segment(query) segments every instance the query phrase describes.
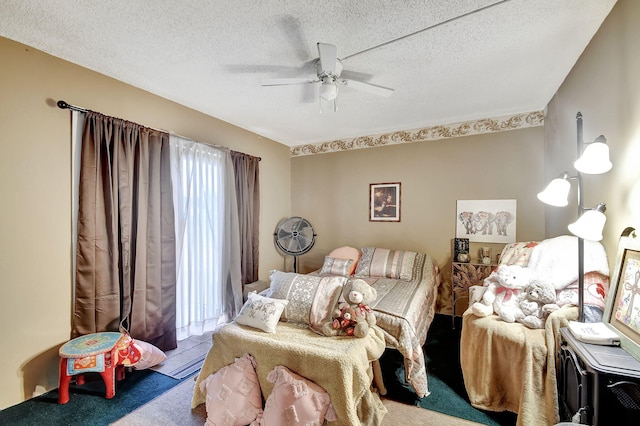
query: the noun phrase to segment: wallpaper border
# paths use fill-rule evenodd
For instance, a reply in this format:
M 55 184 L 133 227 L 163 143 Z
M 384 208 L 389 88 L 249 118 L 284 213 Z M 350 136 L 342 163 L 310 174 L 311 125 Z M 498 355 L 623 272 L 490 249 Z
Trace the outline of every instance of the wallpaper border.
M 543 125 L 544 119 L 544 110 L 530 112 L 511 115 L 494 118 L 490 118 L 460 122 L 446 125 L 438 125 L 414 130 L 400 131 L 359 137 L 348 139 L 342 139 L 320 143 L 302 145 L 291 147 L 290 152 L 292 157 L 336 152 L 398 144 L 437 140 L 472 135 L 504 131 L 530 127 L 535 127 Z

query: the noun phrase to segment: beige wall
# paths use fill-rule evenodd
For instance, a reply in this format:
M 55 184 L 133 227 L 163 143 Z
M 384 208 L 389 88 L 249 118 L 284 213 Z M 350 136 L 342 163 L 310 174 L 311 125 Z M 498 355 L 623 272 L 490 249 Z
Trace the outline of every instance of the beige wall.
M 0 194 L 2 201 L 0 260 L 0 316 L 3 346 L 0 356 L 0 408 L 30 397 L 37 384 L 49 388 L 57 386 L 57 348 L 68 338 L 70 329 L 70 197 L 69 114 L 54 107 L 51 101 L 59 99 L 153 127 L 163 128 L 194 139 L 215 143 L 262 157 L 261 279 L 269 268 L 283 268 L 282 258 L 273 248 L 272 232 L 278 220 L 292 214 L 308 218 L 318 233 L 317 246 L 300 260 L 303 270 L 318 267 L 326 253 L 339 245 L 372 245 L 425 251 L 434 256 L 448 278 L 450 243 L 454 233 L 455 200 L 513 198 L 518 200 L 517 240 L 538 239 L 566 233 L 566 226 L 576 209 L 552 210 L 543 208 L 534 196 L 548 179 L 569 168 L 575 159 L 575 113 L 580 110 L 585 116 L 585 138 L 607 135 L 615 168 L 608 175 L 585 178 L 586 206 L 605 200 L 609 208 L 604 242 L 611 259 L 621 230 L 630 225 L 640 228 L 640 134 L 640 43 L 640 4 L 631 0 L 620 0 L 549 105 L 544 127 L 476 136 L 290 159 L 286 147 L 131 87 L 0 37 L 0 146 Z M 402 223 L 369 223 L 367 214 L 369 182 L 402 182 Z
M 0 353 L 0 409 L 31 397 L 37 385 L 49 389 L 57 387 L 57 348 L 70 337 L 71 224 L 70 203 L 70 112 L 55 107 L 55 101 L 61 99 L 74 104 L 156 128 L 165 129 L 196 140 L 218 144 L 262 158 L 260 166 L 263 195 L 261 201 L 260 276 L 266 279 L 268 270 L 281 265 L 282 258 L 274 249 L 272 236 L 274 223 L 290 214 L 290 159 L 287 147 L 158 97 L 25 46 L 0 37 L 0 146 L 0 196 L 2 200 L 0 227 L 0 315 L 2 346 Z
M 640 229 L 640 83 L 638 77 L 640 73 L 640 3 L 632 0 L 619 0 L 612 11 L 548 106 L 548 111 L 545 123 L 545 174 L 549 180 L 564 170 L 575 173 L 572 165 L 576 158 L 577 145 L 575 117 L 578 110 L 584 115 L 584 139 L 589 142 L 602 133 L 606 136 L 614 169 L 604 175 L 584 176 L 585 207 L 592 207 L 601 201 L 607 204 L 607 223 L 605 227 L 603 242 L 607 250 L 610 266 L 614 263 L 618 239 L 623 229 L 628 226 Z M 546 233 L 550 236 L 565 233 L 566 225 L 577 217 L 576 200 L 575 195 L 571 200 L 573 208 L 558 209 L 548 207 L 546 215 Z
M 455 237 L 456 203 L 457 199 L 517 199 L 517 240 L 536 240 L 544 237 L 544 208 L 535 195 L 544 186 L 543 169 L 544 128 L 539 127 L 472 136 L 292 158 L 292 214 L 308 218 L 318 235 L 316 245 L 310 252 L 299 259 L 301 270 L 305 271 L 321 266 L 325 255 L 333 248 L 345 245 L 360 247 L 371 246 L 422 251 L 431 255 L 442 268 L 445 288 L 441 310 L 446 312 L 447 288 L 450 284 L 451 241 Z M 369 183 L 401 182 L 401 223 L 368 222 Z M 497 245 L 493 252 L 497 252 L 503 245 Z

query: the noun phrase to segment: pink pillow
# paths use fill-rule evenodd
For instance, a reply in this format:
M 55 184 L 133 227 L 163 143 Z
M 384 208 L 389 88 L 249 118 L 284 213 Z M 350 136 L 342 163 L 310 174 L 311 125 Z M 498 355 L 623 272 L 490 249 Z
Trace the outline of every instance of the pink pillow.
M 134 369 L 139 370 L 150 368 L 165 361 L 167 357 L 165 353 L 161 350 L 150 343 L 138 340 L 134 340 L 134 346 L 140 351 L 141 355 L 140 359 L 137 363 L 133 365 Z
M 207 425 L 233 425 L 237 426 L 248 425 L 258 418 L 262 412 L 262 402 L 261 391 L 255 369 L 255 359 L 249 354 L 245 354 L 233 363 L 222 368 L 215 373 L 210 375 L 200 383 L 200 389 L 203 393 L 206 389 L 206 397 Z
M 336 414 L 326 391 L 318 385 L 292 372 L 283 366 L 276 366 L 267 376 L 267 380 L 275 385 L 273 390 L 267 399 L 262 417 L 259 421 L 259 425 L 322 425 L 325 419 L 330 422 L 338 420 Z

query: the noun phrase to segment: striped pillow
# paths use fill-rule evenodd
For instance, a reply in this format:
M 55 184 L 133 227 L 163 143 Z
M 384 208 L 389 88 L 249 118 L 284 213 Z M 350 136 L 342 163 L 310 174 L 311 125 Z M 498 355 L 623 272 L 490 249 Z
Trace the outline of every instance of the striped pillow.
M 360 277 L 373 276 L 405 280 L 410 281 L 413 277 L 414 266 L 418 252 L 392 250 L 379 248 L 367 247 L 361 249 L 362 256 L 358 263 L 355 275 Z
M 343 276 L 348 277 L 350 274 L 353 263 L 353 259 L 339 259 L 328 256 L 326 256 L 322 267 L 320 273 L 323 274 Z
M 310 275 L 272 270 L 270 276 L 271 281 L 269 297 L 276 299 L 286 299 L 288 303 L 280 318 L 281 321 L 300 323 L 309 325 L 312 330 L 320 333 L 324 323 L 331 320 L 334 309 L 342 292 L 342 288 L 347 281 L 347 277 Z

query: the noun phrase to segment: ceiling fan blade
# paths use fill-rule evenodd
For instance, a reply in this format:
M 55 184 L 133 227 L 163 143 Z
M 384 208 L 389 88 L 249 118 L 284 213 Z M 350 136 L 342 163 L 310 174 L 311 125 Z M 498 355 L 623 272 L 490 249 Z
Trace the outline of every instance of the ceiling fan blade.
M 317 83 L 320 81 L 316 78 L 278 78 L 274 79 L 266 79 L 261 81 L 261 86 L 274 86 L 289 85 L 302 84 Z
M 319 55 L 321 70 L 327 74 L 335 74 L 336 69 L 337 57 L 337 47 L 334 45 L 319 42 L 317 44 Z
M 360 81 L 347 79 L 337 79 L 336 82 L 348 87 L 367 92 L 373 94 L 385 97 L 389 97 L 395 90 L 390 88 Z

